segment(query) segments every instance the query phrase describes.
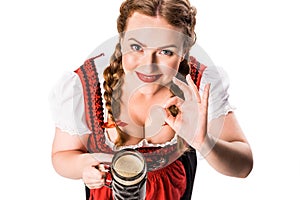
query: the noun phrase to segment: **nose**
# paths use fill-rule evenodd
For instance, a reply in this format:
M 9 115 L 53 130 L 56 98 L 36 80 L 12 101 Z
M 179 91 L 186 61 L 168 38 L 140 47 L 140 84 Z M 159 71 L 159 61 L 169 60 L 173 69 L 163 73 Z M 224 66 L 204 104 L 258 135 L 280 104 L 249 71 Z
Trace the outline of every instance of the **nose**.
M 155 72 L 157 70 L 158 66 L 157 67 L 158 62 L 156 52 L 155 50 L 148 49 L 144 51 L 144 54 L 141 59 L 140 66 L 144 68 L 144 72 L 149 73 Z

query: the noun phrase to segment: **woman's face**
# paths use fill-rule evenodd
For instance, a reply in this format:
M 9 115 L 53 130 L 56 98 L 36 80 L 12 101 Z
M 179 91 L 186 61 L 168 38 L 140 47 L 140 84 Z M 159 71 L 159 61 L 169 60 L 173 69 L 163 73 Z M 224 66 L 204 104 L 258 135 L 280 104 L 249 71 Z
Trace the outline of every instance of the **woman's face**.
M 179 28 L 174 27 L 167 23 L 166 19 L 159 17 L 152 17 L 136 12 L 127 20 L 127 27 L 124 35 L 121 40 L 122 58 L 122 63 L 125 74 L 125 83 L 129 81 L 131 86 L 138 87 L 142 93 L 152 94 L 158 91 L 163 86 L 167 86 L 178 71 L 179 65 L 184 56 L 183 44 L 184 36 Z

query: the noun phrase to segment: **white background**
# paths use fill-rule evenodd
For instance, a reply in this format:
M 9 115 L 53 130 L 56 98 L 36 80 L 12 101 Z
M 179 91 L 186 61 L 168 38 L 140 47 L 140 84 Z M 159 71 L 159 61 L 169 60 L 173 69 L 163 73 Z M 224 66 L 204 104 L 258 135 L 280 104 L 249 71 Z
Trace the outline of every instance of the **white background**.
M 191 0 L 198 10 L 197 32 L 198 43 L 208 54 L 216 65 L 223 67 L 228 73 L 231 81 L 230 100 L 237 107 L 236 115 L 252 147 L 254 158 L 254 169 L 247 179 L 240 179 L 223 176 L 212 169 L 204 160 L 200 160 L 194 190 L 193 199 L 280 199 L 299 199 L 300 172 L 299 123 L 299 70 L 300 64 L 299 57 L 300 35 L 299 22 L 300 16 L 299 7 L 296 0 L 255 0 L 249 1 L 227 0 Z M 76 69 L 100 43 L 116 35 L 116 20 L 121 0 L 105 1 L 96 0 L 82 1 L 57 1 L 12 0 L 0 2 L 0 66 L 0 87 L 1 97 L 0 101 L 1 131 L 0 149 L 1 155 L 0 175 L 1 185 L 0 199 L 61 199 L 84 200 L 83 184 L 81 180 L 71 180 L 59 176 L 52 168 L 50 152 L 54 131 L 47 98 L 51 87 L 64 72 Z

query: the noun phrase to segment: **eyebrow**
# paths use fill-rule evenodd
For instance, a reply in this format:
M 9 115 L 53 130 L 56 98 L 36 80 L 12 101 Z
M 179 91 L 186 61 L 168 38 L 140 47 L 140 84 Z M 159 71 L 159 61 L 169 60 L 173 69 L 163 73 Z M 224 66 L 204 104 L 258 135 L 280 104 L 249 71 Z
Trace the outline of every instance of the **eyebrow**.
M 178 49 L 178 47 L 174 44 L 169 44 L 171 45 L 167 45 L 160 47 L 157 48 L 160 49 L 161 49 L 173 47 Z M 147 47 L 147 45 L 146 45 L 134 38 L 129 38 L 128 41 L 132 40 L 136 42 L 142 46 L 143 47 Z

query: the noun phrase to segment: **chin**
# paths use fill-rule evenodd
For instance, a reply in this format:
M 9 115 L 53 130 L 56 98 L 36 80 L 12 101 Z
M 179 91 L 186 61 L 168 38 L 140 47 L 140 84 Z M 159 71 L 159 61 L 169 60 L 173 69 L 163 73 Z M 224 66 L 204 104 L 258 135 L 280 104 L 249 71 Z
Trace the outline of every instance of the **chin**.
M 162 88 L 163 86 L 158 83 L 146 83 L 148 84 L 144 84 L 137 90 L 141 93 L 147 95 L 152 95 L 154 94 Z

